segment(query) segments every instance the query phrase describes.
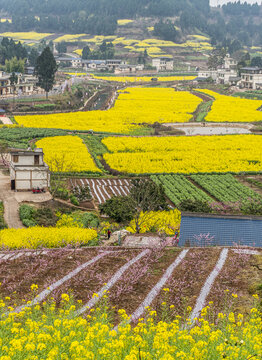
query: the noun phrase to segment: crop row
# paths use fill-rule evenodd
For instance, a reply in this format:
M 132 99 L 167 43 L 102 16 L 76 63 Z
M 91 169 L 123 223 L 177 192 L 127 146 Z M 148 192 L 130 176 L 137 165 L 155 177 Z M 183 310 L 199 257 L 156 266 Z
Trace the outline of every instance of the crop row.
M 253 190 L 237 181 L 231 174 L 212 175 L 204 174 L 191 175 L 191 178 L 198 184 L 202 187 L 218 200 L 224 203 L 230 202 L 234 202 L 246 200 L 249 198 L 257 198 L 260 196 L 253 191 Z
M 203 191 L 192 184 L 185 176 L 181 175 L 160 175 L 158 176 L 154 175 L 150 177 L 154 182 L 158 184 L 162 184 L 165 190 L 167 197 L 177 206 L 184 200 L 189 200 L 187 199 L 206 201 L 212 201 L 211 197 L 210 197 Z

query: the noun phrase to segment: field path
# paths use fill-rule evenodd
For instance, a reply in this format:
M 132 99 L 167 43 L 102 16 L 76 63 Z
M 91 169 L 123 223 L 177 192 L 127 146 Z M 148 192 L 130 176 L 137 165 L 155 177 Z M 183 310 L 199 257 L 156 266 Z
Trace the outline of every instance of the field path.
M 168 268 L 162 277 L 149 293 L 145 299 L 135 311 L 132 315 L 130 320 L 134 322 L 137 321 L 144 312 L 145 308 L 148 306 L 150 306 L 153 301 L 159 293 L 168 280 L 172 275 L 172 274 L 175 269 L 181 262 L 184 258 L 188 252 L 190 250 L 186 249 L 188 250 L 183 250 L 176 259 Z
M 45 299 L 50 293 L 62 285 L 80 272 L 101 259 L 103 257 L 109 254 L 111 252 L 109 251 L 104 251 L 106 252 L 102 252 L 90 260 L 79 266 L 74 270 L 70 272 L 65 276 L 61 279 L 57 281 L 49 286 L 34 298 L 29 305 L 23 305 L 19 307 L 14 310 L 15 312 L 19 312 L 28 306 L 33 306 L 39 303 Z
M 198 317 L 201 311 L 205 306 L 206 299 L 209 294 L 212 287 L 214 283 L 216 278 L 219 274 L 223 267 L 227 258 L 229 250 L 225 248 L 221 250 L 220 256 L 213 270 L 208 277 L 204 285 L 196 302 L 196 304 L 190 316 L 191 320 Z
M 10 179 L 9 175 L 5 175 L 4 173 L 0 171 L 0 198 L 3 202 L 4 206 L 4 218 L 9 228 L 23 228 L 23 225 L 19 217 L 19 204 L 15 197 L 15 192 L 11 191 L 10 188 Z
M 76 316 L 81 314 L 83 313 L 94 306 L 100 299 L 104 294 L 107 291 L 121 278 L 125 271 L 127 271 L 130 266 L 131 266 L 138 261 L 143 257 L 151 251 L 147 249 L 143 251 L 138 255 L 129 261 L 118 270 L 114 275 L 108 282 L 108 283 L 101 288 L 97 294 L 97 296 L 95 296 L 89 301 L 81 308 L 75 313 Z

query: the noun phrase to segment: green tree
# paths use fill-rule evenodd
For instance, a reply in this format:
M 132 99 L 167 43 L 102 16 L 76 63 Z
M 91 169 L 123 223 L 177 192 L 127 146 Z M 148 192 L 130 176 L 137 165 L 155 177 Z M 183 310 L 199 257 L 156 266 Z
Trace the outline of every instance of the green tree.
M 128 196 L 114 196 L 103 204 L 99 205 L 99 207 L 101 214 L 106 214 L 116 222 L 126 224 L 132 220 L 134 215 L 135 215 L 136 210 L 135 209 L 135 205 L 132 199 Z
M 36 63 L 35 72 L 38 78 L 38 82 L 37 85 L 44 89 L 46 93 L 46 98 L 48 98 L 48 92 L 52 89 L 55 82 L 55 76 L 57 69 L 57 65 L 54 57 L 49 47 L 47 46 L 43 51 L 39 57 L 37 59 Z
M 257 56 L 255 57 L 251 60 L 251 66 L 254 67 L 262 67 L 262 57 Z
M 13 59 L 7 60 L 5 62 L 5 71 L 8 73 L 18 72 L 19 73 L 24 73 L 25 59 L 19 59 L 16 57 L 11 58 Z
M 59 54 L 62 54 L 67 52 L 67 45 L 65 41 L 64 41 L 57 43 L 56 48 Z
M 82 59 L 86 60 L 90 58 L 91 52 L 91 51 L 89 47 L 90 46 L 86 46 L 83 48 L 82 55 Z
M 34 48 L 33 48 L 30 53 L 28 57 L 29 61 L 31 66 L 35 67 L 36 63 L 36 61 L 39 55 L 38 51 Z

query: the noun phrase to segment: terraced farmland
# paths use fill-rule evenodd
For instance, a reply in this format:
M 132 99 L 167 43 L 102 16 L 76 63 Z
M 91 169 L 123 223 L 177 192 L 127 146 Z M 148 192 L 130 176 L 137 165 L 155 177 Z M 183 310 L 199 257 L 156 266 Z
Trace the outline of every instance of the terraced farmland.
M 84 186 L 88 186 L 91 192 L 92 196 L 96 203 L 101 204 L 107 200 L 114 196 L 128 196 L 131 183 L 129 179 L 70 179 L 70 187 Z
M 224 289 L 237 293 L 240 280 L 242 279 L 241 294 L 250 299 L 248 279 L 242 280 L 243 274 L 251 274 L 259 280 L 260 273 L 251 264 L 257 263 L 261 260 L 262 252 L 254 250 L 209 248 L 175 249 L 170 248 L 140 249 L 110 248 L 68 249 L 29 251 L 13 251 L 0 253 L 0 279 L 2 296 L 10 297 L 16 290 L 16 302 L 18 306 L 22 304 L 22 299 L 29 300 L 31 284 L 38 284 L 38 295 L 29 306 L 42 302 L 54 297 L 59 305 L 62 294 L 71 290 L 77 300 L 81 300 L 82 304 L 75 315 L 87 314 L 91 308 L 96 306 L 103 295 L 105 290 L 109 291 L 109 301 L 115 308 L 115 315 L 119 308 L 125 308 L 131 316 L 131 321 L 136 322 L 144 313 L 146 305 L 160 309 L 164 296 L 163 289 L 169 287 L 169 301 L 176 306 L 172 314 L 182 314 L 185 309 L 185 298 L 189 299 L 186 306 L 190 305 L 193 310 L 191 317 L 197 316 L 208 301 L 214 301 L 219 304 L 224 298 Z M 93 293 L 98 294 L 92 298 Z M 16 310 L 22 310 L 19 306 Z
M 177 206 L 184 200 L 190 199 L 195 200 L 208 201 L 212 201 L 212 198 L 203 191 L 192 184 L 185 176 L 181 175 L 160 175 L 158 176 L 154 175 L 150 177 L 155 183 L 164 185 L 165 192 L 168 198 Z
M 242 184 L 230 174 L 213 175 L 203 174 L 198 174 L 190 176 L 193 180 L 212 195 L 219 201 L 224 203 L 231 202 L 235 202 L 245 200 L 249 198 L 259 198 L 260 196 L 250 188 Z

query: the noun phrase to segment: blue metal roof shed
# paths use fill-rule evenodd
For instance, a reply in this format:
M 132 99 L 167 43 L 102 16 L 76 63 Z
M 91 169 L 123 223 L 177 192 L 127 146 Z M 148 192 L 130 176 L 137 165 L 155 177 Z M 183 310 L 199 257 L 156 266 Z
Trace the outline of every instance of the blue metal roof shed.
M 212 238 L 212 245 L 225 246 L 243 245 L 250 246 L 262 247 L 262 217 L 254 216 L 232 216 L 190 213 L 182 213 L 180 233 L 179 244 L 181 246 L 207 246 L 206 235 L 209 234 L 208 238 Z

